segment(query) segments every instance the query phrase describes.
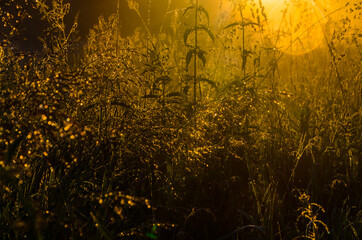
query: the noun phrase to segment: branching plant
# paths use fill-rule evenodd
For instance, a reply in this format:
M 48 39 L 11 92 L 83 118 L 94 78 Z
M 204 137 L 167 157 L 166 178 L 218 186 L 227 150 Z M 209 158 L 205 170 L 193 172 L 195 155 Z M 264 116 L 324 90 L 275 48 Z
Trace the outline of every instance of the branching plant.
M 108 17 L 100 17 L 96 25 L 90 30 L 85 43 L 76 45 L 76 23 L 67 27 L 65 19 L 71 6 L 63 1 L 4 0 L 4 6 L 0 5 L 0 16 L 4 24 L 0 28 L 0 238 L 5 239 L 214 239 L 360 239 L 362 230 L 361 161 L 362 106 L 361 55 L 361 37 L 355 20 L 361 15 L 362 5 L 351 1 L 340 8 L 349 12 L 335 11 L 324 15 L 325 19 L 338 13 L 343 21 L 319 21 L 313 25 L 324 27 L 323 37 L 329 41 L 298 55 L 294 46 L 291 51 L 279 42 L 285 33 L 269 31 L 266 11 L 261 1 L 231 1 L 227 23 L 221 22 L 219 33 L 211 23 L 217 19 L 215 11 L 208 11 L 196 0 L 186 8 L 173 10 L 170 0 L 161 30 L 154 32 L 150 26 L 152 14 L 151 7 L 158 1 L 147 1 L 148 6 L 142 6 L 142 1 L 127 0 L 130 9 L 136 12 L 142 24 L 132 35 L 124 36 L 120 30 L 120 0 L 116 13 Z M 44 47 L 36 52 L 24 52 L 17 46 L 18 25 L 29 6 L 41 16 L 46 29 L 41 37 Z M 310 33 L 311 26 L 297 25 L 303 29 L 301 34 Z M 12 15 L 14 8 L 19 9 L 20 16 Z M 308 22 L 307 14 L 302 10 L 303 21 Z M 76 61 L 72 60 L 76 51 L 81 53 Z M 312 1 L 299 0 L 307 7 Z M 174 24 L 166 25 L 171 14 Z M 208 92 L 208 84 L 215 90 Z M 304 47 L 303 38 L 297 38 Z M 148 18 L 143 18 L 145 8 Z M 282 23 L 287 15 L 284 10 Z
M 193 4 L 185 9 L 184 16 L 188 11 L 193 10 L 194 12 L 194 23 L 193 27 L 186 29 L 183 37 L 184 43 L 189 49 L 186 55 L 186 68 L 188 69 L 192 59 L 193 59 L 193 103 L 196 108 L 197 100 L 202 100 L 202 92 L 200 82 L 205 79 L 201 78 L 198 73 L 198 59 L 202 61 L 203 66 L 207 65 L 206 64 L 206 52 L 201 48 L 200 43 L 199 36 L 200 32 L 204 32 L 214 41 L 215 38 L 212 32 L 208 26 L 209 19 L 209 15 L 206 9 L 202 6 L 200 6 L 198 0 L 196 0 Z M 191 45 L 189 40 L 190 35 L 194 36 L 193 40 Z M 199 84 L 199 99 L 197 96 L 197 84 Z M 208 82 L 212 82 L 209 79 Z

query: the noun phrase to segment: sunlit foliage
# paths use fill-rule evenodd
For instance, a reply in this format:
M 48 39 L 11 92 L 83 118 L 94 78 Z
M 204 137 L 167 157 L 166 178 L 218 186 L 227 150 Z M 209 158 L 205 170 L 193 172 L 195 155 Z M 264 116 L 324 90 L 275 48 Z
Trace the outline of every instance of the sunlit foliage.
M 144 16 L 140 10 L 141 1 L 127 0 L 130 10 L 135 11 L 143 24 L 130 36 L 122 36 L 118 9 L 110 17 L 100 17 L 97 24 L 90 30 L 85 43 L 79 42 L 76 20 L 68 27 L 64 20 L 72 5 L 62 0 L 7 1 L 0 8 L 1 25 L 0 66 L 0 236 L 4 239 L 288 239 L 360 239 L 362 230 L 361 106 L 362 102 L 360 17 L 362 8 L 358 1 L 349 1 L 334 8 L 320 1 L 289 1 L 278 5 L 279 14 L 268 10 L 271 1 L 222 1 L 218 2 L 190 1 L 184 8 L 170 10 L 173 1 L 168 1 L 168 11 L 158 32 L 150 30 L 151 15 Z M 19 50 L 16 40 L 21 34 L 22 21 L 31 21 L 31 14 L 42 17 L 45 28 L 41 39 L 43 47 L 34 53 Z M 292 19 L 289 6 L 294 5 L 299 7 L 300 23 Z M 291 32 L 304 37 L 293 38 L 287 27 L 296 28 Z M 318 21 L 318 29 L 313 28 L 307 20 Z M 317 9 L 322 11 L 312 17 L 312 12 Z M 148 7 L 158 3 L 150 0 Z M 341 21 L 334 20 L 337 13 Z

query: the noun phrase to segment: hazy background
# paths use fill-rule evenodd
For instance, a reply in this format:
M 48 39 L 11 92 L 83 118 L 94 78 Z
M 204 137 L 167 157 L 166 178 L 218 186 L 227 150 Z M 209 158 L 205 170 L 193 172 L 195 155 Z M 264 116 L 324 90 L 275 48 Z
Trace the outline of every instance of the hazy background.
M 70 13 L 65 19 L 67 27 L 70 28 L 72 25 L 76 16 L 78 15 L 78 26 L 77 30 L 81 42 L 84 42 L 89 31 L 97 22 L 101 15 L 106 18 L 117 11 L 117 0 L 65 0 L 64 3 L 71 3 Z M 38 50 L 42 48 L 41 41 L 37 38 L 41 36 L 46 24 L 41 20 L 39 15 L 33 13 L 33 19 L 26 20 L 22 25 L 22 33 L 18 40 L 16 38 L 16 46 L 22 50 Z M 130 35 L 136 28 L 141 26 L 141 21 L 135 12 L 129 9 L 127 0 L 120 0 L 120 17 L 121 33 L 124 37 Z M 153 0 L 151 3 L 151 16 L 150 29 L 154 31 L 158 31 L 166 13 L 169 0 Z M 140 6 L 140 11 L 143 17 L 146 19 L 148 15 L 149 0 L 137 0 Z M 169 10 L 184 6 L 187 0 L 178 0 L 176 1 L 171 1 L 171 9 Z M 0 0 L 0 7 L 6 7 L 8 0 Z M 48 0 L 49 4 L 52 0 Z M 11 12 L 16 10 L 10 10 Z
M 79 29 L 80 33 L 84 36 L 92 26 L 96 23 L 99 16 L 102 15 L 106 17 L 116 12 L 117 6 L 117 0 L 68 0 L 71 4 L 71 13 L 67 20 L 70 21 L 79 11 Z M 140 26 L 141 22 L 139 18 L 136 13 L 128 8 L 127 0 L 120 0 L 120 17 L 121 31 L 123 35 L 127 35 L 131 34 L 136 27 Z M 167 10 L 168 0 L 153 0 L 151 3 L 151 28 L 155 30 L 159 27 Z M 149 4 L 149 0 L 138 0 L 140 7 L 140 11 L 143 16 L 147 19 L 147 9 Z M 172 3 L 172 8 L 179 7 L 184 0 L 180 1 L 171 1 L 174 2 L 178 2 L 178 4 Z
M 64 0 L 65 3 L 71 3 L 70 13 L 65 20 L 69 30 L 73 23 L 76 16 L 78 16 L 78 34 L 81 43 L 85 43 L 88 32 L 97 22 L 99 17 L 102 15 L 106 18 L 117 11 L 117 0 Z M 154 33 L 158 31 L 167 12 L 167 8 L 170 1 L 170 6 L 169 11 L 187 6 L 192 0 L 151 0 L 151 5 L 149 0 L 135 0 L 139 5 L 141 14 L 146 20 L 148 15 L 148 7 L 151 6 L 150 17 L 150 28 Z M 40 20 L 40 16 L 35 14 L 33 19 L 25 21 L 22 25 L 22 34 L 16 41 L 17 47 L 22 50 L 38 50 L 42 48 L 42 44 L 38 37 L 41 36 L 46 24 Z M 120 4 L 120 31 L 123 36 L 127 36 L 133 33 L 136 28 L 141 26 L 141 21 L 135 12 L 129 9 L 127 0 L 119 0 Z M 230 13 L 232 0 L 199 0 L 200 4 L 204 5 L 210 15 L 211 24 L 222 25 L 226 25 L 219 22 L 220 18 L 216 14 L 222 9 L 225 14 L 231 17 Z M 275 22 L 277 27 L 279 27 L 281 14 L 283 7 L 283 1 L 269 0 L 261 0 L 265 4 L 270 23 Z M 314 0 L 313 2 L 318 6 L 323 14 L 327 14 L 340 7 L 345 5 L 345 1 L 339 0 Z M 0 8 L 8 3 L 9 6 L 15 2 L 24 3 L 24 0 L 0 0 Z M 331 15 L 336 19 L 333 21 L 340 21 L 337 19 L 343 19 L 339 13 Z M 352 0 L 350 4 L 355 4 L 360 0 Z M 355 20 L 357 25 L 361 23 L 360 18 Z M 314 21 L 310 22 L 304 23 L 308 26 L 312 25 Z M 220 3 L 223 3 L 223 7 L 220 8 Z M 3 29 L 0 24 L 0 31 Z M 53 0 L 47 0 L 49 3 Z M 231 22 L 230 18 L 227 22 Z

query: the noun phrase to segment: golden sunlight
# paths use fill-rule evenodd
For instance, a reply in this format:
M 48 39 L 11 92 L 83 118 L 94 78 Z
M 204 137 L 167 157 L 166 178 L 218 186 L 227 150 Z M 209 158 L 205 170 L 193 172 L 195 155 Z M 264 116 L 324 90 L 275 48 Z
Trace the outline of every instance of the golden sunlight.
M 325 0 L 322 2 L 318 0 L 318 6 L 314 0 L 287 0 L 283 1 L 277 0 L 262 0 L 262 6 L 268 18 L 265 25 L 272 38 L 272 46 L 283 52 L 294 55 L 299 55 L 307 53 L 317 48 L 324 40 L 323 26 L 326 24 L 325 9 L 330 7 Z M 241 21 L 240 11 L 239 10 L 240 6 L 238 1 L 210 1 L 205 5 L 207 5 L 214 10 L 219 9 L 224 17 L 225 22 Z M 253 11 L 259 13 L 262 11 L 258 1 L 249 1 L 242 13 L 245 19 L 250 19 Z M 323 12 L 321 9 L 321 4 L 323 7 Z M 222 19 L 219 15 L 217 19 Z
M 323 13 L 313 1 L 314 0 L 289 0 L 291 1 L 280 2 L 269 9 L 269 30 L 276 34 L 274 40 L 275 46 L 284 52 L 294 55 L 298 55 L 307 53 L 316 48 L 322 43 L 324 37 L 323 34 L 323 26 L 325 23 L 325 17 Z
M 0 239 L 156 239 L 160 240 L 207 239 L 362 239 L 362 140 L 362 67 L 362 0 L 67 0 L 0 0 L 0 151 Z

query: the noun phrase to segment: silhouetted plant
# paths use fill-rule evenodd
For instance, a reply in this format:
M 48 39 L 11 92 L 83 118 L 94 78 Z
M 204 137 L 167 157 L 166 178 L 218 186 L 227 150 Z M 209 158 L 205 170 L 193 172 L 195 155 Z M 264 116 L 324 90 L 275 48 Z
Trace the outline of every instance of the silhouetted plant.
M 36 53 L 22 53 L 15 45 L 17 17 L 6 14 L 6 8 L 0 8 L 5 30 L 0 32 L 4 40 L 0 47 L 0 219 L 1 237 L 5 239 L 53 239 L 57 238 L 118 239 L 187 239 L 192 237 L 210 239 L 299 239 L 358 239 L 361 231 L 361 110 L 360 36 L 350 17 L 359 16 L 360 4 L 348 4 L 341 8 L 350 11 L 340 24 L 331 22 L 325 25 L 325 37 L 329 43 L 297 57 L 277 48 L 274 32 L 266 32 L 268 21 L 261 2 L 235 1 L 231 13 L 241 20 L 221 24 L 219 33 L 208 25 L 210 15 L 197 0 L 184 9 L 172 11 L 174 20 L 168 31 L 166 26 L 156 34 L 149 29 L 150 15 L 144 21 L 138 1 L 128 0 L 129 6 L 142 20 L 144 26 L 128 37 L 120 35 L 119 12 L 107 18 L 102 17 L 90 31 L 82 49 L 76 43 L 76 25 L 65 27 L 64 19 L 71 6 L 60 0 L 49 2 L 45 1 L 31 1 L 20 8 L 23 14 L 32 6 L 43 16 L 46 30 L 43 36 L 44 51 Z M 185 26 L 176 23 L 180 12 Z M 75 51 L 82 51 L 78 60 L 74 61 Z M 10 0 L 5 3 L 22 3 Z M 194 91 L 188 95 L 188 88 Z

